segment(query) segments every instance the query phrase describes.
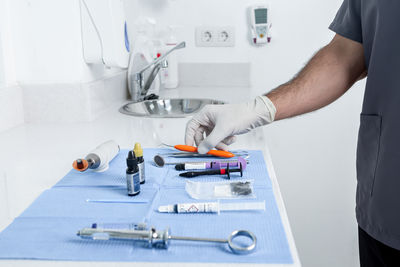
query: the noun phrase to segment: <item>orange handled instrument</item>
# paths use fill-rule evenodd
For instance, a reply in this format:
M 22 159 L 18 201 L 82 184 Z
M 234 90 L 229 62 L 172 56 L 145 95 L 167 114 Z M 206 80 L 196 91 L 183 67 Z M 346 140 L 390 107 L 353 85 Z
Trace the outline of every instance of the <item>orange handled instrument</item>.
M 230 158 L 235 156 L 234 154 L 228 151 L 218 150 L 210 150 L 207 154 L 215 156 L 220 157 Z M 197 147 L 185 145 L 175 145 L 174 148 L 181 151 L 192 152 L 198 153 Z

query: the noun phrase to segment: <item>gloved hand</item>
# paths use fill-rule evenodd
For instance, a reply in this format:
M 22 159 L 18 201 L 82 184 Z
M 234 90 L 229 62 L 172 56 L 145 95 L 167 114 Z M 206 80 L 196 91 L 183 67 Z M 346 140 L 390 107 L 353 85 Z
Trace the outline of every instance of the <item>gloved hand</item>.
M 271 123 L 274 119 L 276 111 L 274 104 L 265 96 L 257 96 L 254 100 L 240 104 L 214 105 L 207 105 L 187 123 L 186 129 L 185 140 L 186 145 L 192 145 L 196 143 L 199 153 L 204 154 L 215 147 L 223 150 L 227 150 L 229 145 L 236 141 L 235 135 L 246 133 L 257 127 Z M 204 140 L 204 132 L 207 136 Z

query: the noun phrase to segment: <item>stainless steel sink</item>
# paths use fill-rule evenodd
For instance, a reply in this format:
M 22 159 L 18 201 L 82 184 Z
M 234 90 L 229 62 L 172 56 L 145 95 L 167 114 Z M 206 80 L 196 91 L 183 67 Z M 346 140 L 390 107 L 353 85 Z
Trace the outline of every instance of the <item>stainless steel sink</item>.
M 131 102 L 126 104 L 119 109 L 120 112 L 127 115 L 143 117 L 164 118 L 179 118 L 189 116 L 194 114 L 201 110 L 205 105 L 210 104 L 224 104 L 224 102 L 216 100 L 208 99 L 160 99 L 156 100 L 148 100 L 140 102 Z

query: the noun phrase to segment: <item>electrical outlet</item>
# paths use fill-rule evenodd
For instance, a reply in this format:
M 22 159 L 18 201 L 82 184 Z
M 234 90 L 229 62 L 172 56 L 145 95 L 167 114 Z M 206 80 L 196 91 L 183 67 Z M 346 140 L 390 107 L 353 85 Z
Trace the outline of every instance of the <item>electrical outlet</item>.
M 233 47 L 235 44 L 235 30 L 233 26 L 200 26 L 196 28 L 196 46 L 201 47 Z

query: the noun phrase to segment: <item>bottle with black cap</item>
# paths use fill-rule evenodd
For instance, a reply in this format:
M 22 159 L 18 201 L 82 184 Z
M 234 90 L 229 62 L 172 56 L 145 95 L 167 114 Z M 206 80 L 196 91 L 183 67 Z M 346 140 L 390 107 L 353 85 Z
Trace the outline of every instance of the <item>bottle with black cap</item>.
M 127 185 L 128 195 L 130 196 L 134 196 L 139 194 L 140 192 L 140 181 L 139 172 L 138 161 L 136 157 L 134 152 L 132 151 L 133 150 L 129 151 L 128 156 L 126 160 L 127 164 L 126 175 Z

